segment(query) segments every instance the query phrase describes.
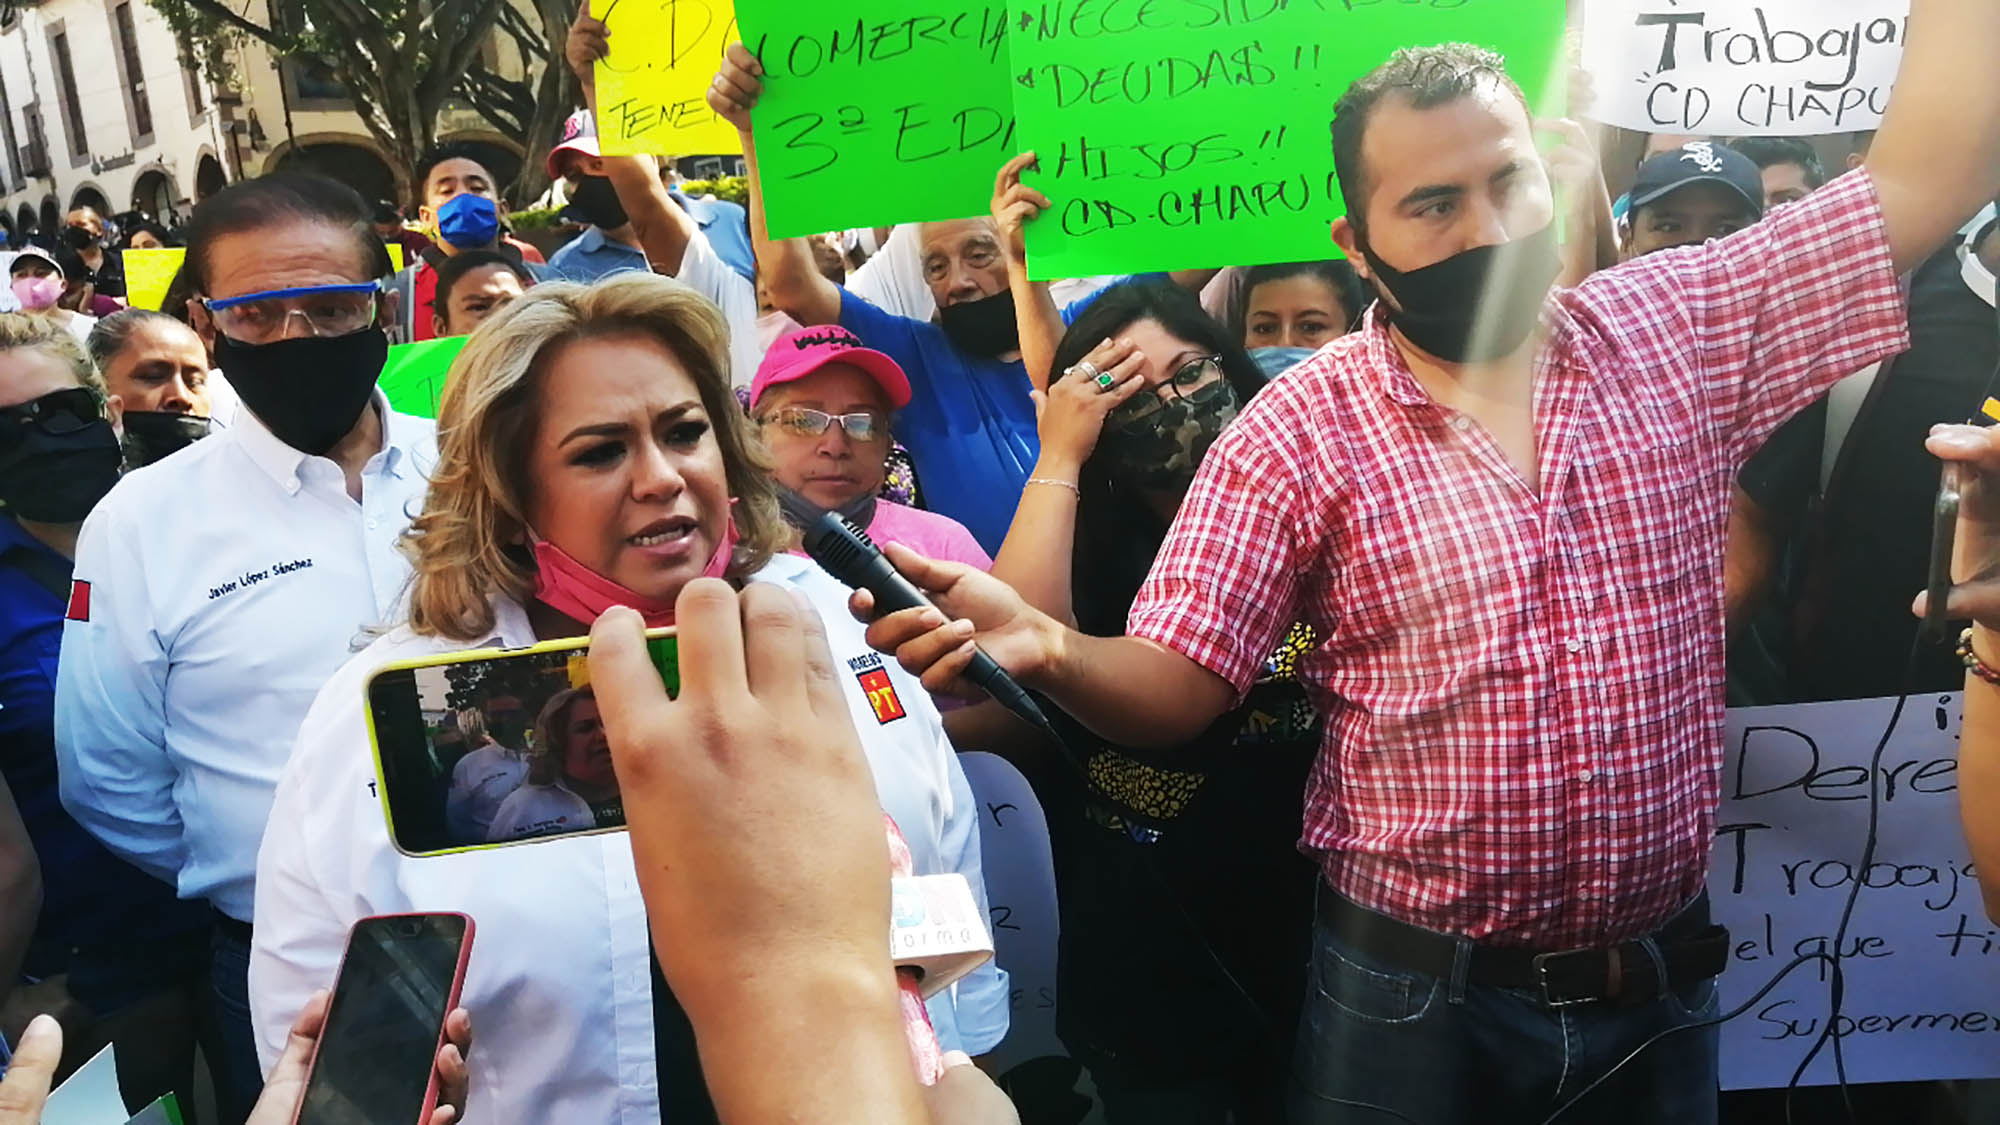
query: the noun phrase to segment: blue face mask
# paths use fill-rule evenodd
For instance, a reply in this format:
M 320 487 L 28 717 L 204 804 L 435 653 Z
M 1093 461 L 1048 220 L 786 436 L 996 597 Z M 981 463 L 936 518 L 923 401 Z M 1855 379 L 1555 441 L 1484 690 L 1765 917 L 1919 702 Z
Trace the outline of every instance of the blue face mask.
M 1287 370 L 1315 354 L 1315 349 L 1300 347 L 1262 347 L 1250 349 L 1249 354 L 1267 379 L 1274 379 Z
M 440 236 L 453 247 L 460 250 L 483 248 L 493 245 L 499 232 L 499 217 L 494 201 L 483 196 L 464 193 L 454 196 L 436 209 L 437 223 Z

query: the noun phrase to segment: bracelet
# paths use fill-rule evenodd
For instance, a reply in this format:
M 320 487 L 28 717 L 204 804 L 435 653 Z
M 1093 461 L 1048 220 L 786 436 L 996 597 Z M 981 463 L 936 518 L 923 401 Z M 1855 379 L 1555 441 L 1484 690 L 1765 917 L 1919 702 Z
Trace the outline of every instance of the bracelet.
M 1989 684 L 2000 686 L 2000 671 L 1986 664 L 1975 652 L 1972 644 L 1973 628 L 1968 627 L 1961 634 L 1956 652 L 1966 669 L 1977 678 Z
M 1080 498 L 1080 488 L 1076 483 L 1055 478 L 1031 477 L 1026 480 L 1026 485 L 1040 485 L 1064 488 L 1069 490 Z

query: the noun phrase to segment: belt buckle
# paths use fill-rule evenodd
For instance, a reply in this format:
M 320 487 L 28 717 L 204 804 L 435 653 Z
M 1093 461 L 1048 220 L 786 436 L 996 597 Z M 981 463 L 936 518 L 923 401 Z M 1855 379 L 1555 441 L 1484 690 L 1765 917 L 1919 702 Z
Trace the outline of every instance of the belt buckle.
M 1550 1008 L 1562 1008 L 1597 1002 L 1604 997 L 1588 996 L 1559 999 L 1552 993 L 1548 969 L 1553 960 L 1569 957 L 1583 951 L 1572 950 L 1535 954 L 1531 963 L 1534 969 L 1537 982 L 1541 990 L 1543 1003 Z

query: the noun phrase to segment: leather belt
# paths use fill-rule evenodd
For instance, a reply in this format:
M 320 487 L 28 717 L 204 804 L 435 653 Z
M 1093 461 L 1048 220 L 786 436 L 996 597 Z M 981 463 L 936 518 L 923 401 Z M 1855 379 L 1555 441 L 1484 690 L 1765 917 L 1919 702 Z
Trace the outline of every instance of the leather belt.
M 1468 959 L 1466 981 L 1470 984 L 1535 991 L 1551 1006 L 1608 1001 L 1629 1004 L 1645 1003 L 1661 995 L 1660 964 L 1664 964 L 1666 988 L 1682 989 L 1719 974 L 1727 964 L 1729 931 L 1709 921 L 1709 902 L 1705 892 L 1649 936 L 1659 951 L 1658 964 L 1636 938 L 1610 947 L 1547 951 L 1526 947 L 1474 944 Z M 1411 925 L 1360 907 L 1321 882 L 1317 918 L 1336 940 L 1385 965 L 1448 979 L 1452 976 L 1461 939 Z

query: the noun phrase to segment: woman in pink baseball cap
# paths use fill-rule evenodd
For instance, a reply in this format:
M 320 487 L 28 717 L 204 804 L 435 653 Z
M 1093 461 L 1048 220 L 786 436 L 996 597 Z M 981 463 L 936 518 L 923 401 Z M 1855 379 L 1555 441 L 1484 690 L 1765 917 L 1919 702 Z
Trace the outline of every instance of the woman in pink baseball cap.
M 897 504 L 878 496 L 886 475 L 892 414 L 911 400 L 910 380 L 893 358 L 865 347 L 857 336 L 836 324 L 794 330 L 777 338 L 767 350 L 749 389 L 749 411 L 772 458 L 782 514 L 795 530 L 792 547 L 797 554 L 798 534 L 826 511 L 838 511 L 879 543 L 898 542 L 923 554 L 988 569 L 992 563 L 966 527 L 946 516 Z

